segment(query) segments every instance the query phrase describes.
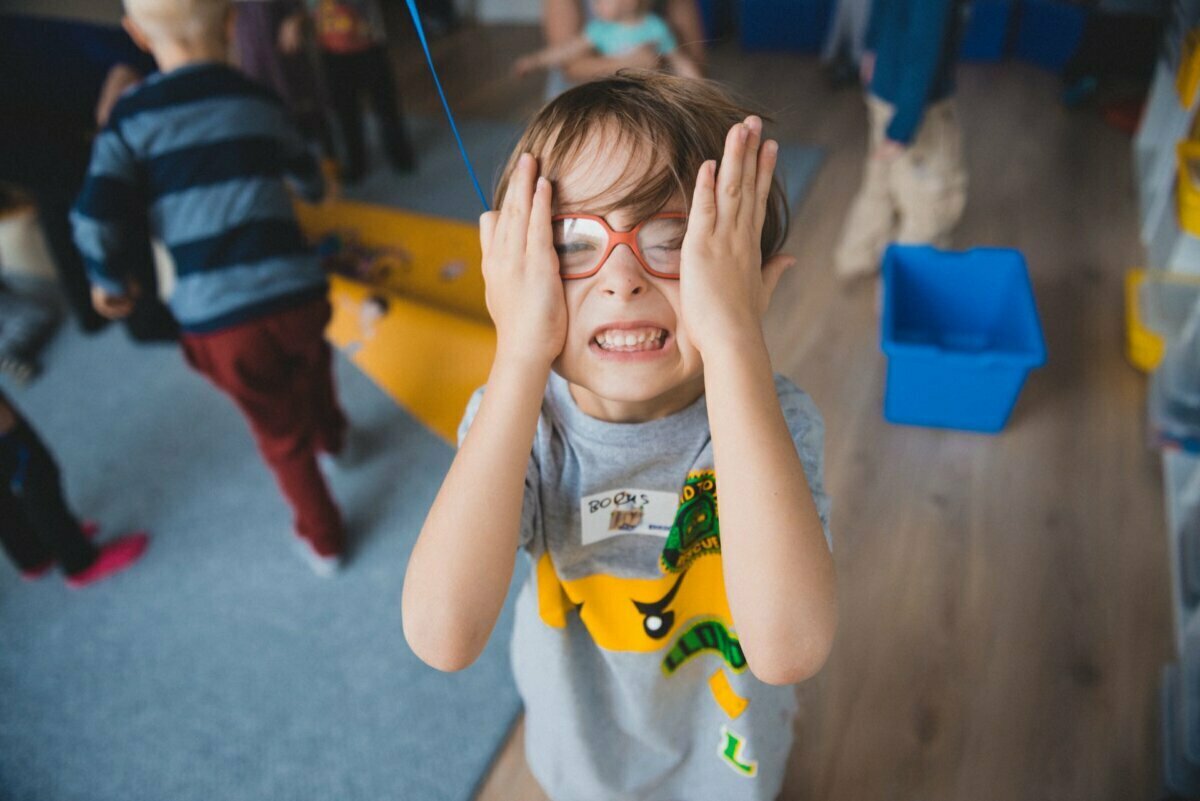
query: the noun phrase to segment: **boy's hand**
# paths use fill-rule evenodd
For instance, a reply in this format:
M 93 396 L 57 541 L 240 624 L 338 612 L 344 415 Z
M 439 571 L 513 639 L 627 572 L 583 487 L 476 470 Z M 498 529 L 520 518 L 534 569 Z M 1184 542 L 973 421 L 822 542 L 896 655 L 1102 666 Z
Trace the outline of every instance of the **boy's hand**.
M 548 368 L 563 350 L 567 327 L 567 315 L 557 255 L 554 249 L 551 216 L 552 189 L 548 180 L 538 177 L 538 164 L 531 154 L 521 155 L 513 172 L 502 209 L 481 215 L 480 232 L 487 307 L 497 329 L 497 360 L 506 356 Z
M 124 295 L 116 295 L 110 294 L 100 287 L 93 285 L 91 289 L 91 294 L 93 306 L 100 315 L 110 320 L 117 320 L 128 316 L 135 307 L 137 294 L 136 287 L 131 287 L 131 291 Z
M 753 115 L 730 129 L 718 175 L 715 161 L 704 162 L 699 171 L 681 255 L 680 295 L 682 320 L 690 340 L 705 357 L 706 349 L 750 336 L 762 339 L 761 321 L 782 271 L 796 263 L 793 258 L 780 254 L 761 264 L 761 234 L 779 145 L 771 139 L 761 146 L 762 120 Z

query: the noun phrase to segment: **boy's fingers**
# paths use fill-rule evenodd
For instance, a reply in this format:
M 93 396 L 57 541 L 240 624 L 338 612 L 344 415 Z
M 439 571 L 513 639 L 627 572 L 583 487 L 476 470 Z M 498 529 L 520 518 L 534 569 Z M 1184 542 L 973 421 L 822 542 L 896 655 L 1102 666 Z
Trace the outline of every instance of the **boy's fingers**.
M 480 241 L 483 258 L 486 260 L 488 255 L 496 228 L 499 212 L 493 210 L 483 213 L 480 217 L 479 225 L 480 229 Z
M 774 171 L 777 165 L 779 146 L 775 140 L 767 140 L 761 148 L 758 158 L 756 181 L 754 192 L 754 207 L 753 224 L 755 232 L 761 232 L 765 219 L 773 178 Z
M 731 127 L 728 133 L 717 179 L 718 210 L 719 216 L 718 222 L 727 219 L 731 222 L 737 218 L 740 201 L 743 166 L 742 159 L 749 131 L 744 124 L 739 123 Z
M 687 224 L 687 234 L 698 233 L 704 235 L 711 234 L 715 226 L 715 220 L 717 211 L 715 193 L 715 181 L 716 161 L 708 160 L 703 163 L 698 172 Z
M 553 230 L 551 220 L 552 196 L 552 188 L 549 181 L 543 177 L 539 177 L 536 182 L 528 231 L 527 242 L 527 253 L 531 256 L 541 255 L 547 252 L 554 254 Z M 554 265 L 557 269 L 557 258 Z
M 536 160 L 529 153 L 523 153 L 519 158 L 501 211 L 500 244 L 509 247 L 507 249 L 524 251 L 524 239 L 527 232 L 531 197 L 537 170 Z
M 742 158 L 741 189 L 745 200 L 753 199 L 756 187 L 756 178 L 758 170 L 762 130 L 763 126 L 761 118 L 751 115 L 743 123 L 747 130 L 747 136 Z M 740 207 L 741 214 L 748 217 L 752 217 L 753 207 L 752 203 L 743 202 Z

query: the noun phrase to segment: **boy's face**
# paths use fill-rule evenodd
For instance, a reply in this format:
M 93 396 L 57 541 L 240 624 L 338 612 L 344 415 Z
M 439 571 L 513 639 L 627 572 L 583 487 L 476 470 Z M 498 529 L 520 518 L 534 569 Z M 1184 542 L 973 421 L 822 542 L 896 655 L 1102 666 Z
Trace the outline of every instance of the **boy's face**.
M 565 345 L 553 368 L 571 384 L 573 396 L 584 412 L 602 419 L 625 422 L 655 419 L 685 408 L 704 391 L 701 354 L 691 346 L 681 324 L 679 280 L 657 278 L 646 272 L 627 245 L 618 245 L 593 277 L 563 281 L 568 323 Z M 630 156 L 624 147 L 610 148 L 595 140 L 584 147 L 580 154 L 555 183 L 554 213 L 595 213 L 625 196 L 634 188 L 623 174 L 646 175 L 648 169 L 627 169 Z M 642 221 L 619 207 L 603 216 L 614 230 L 626 231 Z M 669 212 L 685 211 L 682 197 L 662 210 Z

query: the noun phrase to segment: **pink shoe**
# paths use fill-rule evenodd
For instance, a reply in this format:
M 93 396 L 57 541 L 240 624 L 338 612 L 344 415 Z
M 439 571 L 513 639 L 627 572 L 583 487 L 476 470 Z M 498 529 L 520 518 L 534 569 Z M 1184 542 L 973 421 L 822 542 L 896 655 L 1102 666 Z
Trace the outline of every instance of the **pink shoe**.
M 34 567 L 20 572 L 22 579 L 30 582 L 35 581 L 41 578 L 54 568 L 57 563 L 55 559 L 50 559 L 45 562 Z M 80 526 L 80 530 L 84 537 L 89 540 L 93 540 L 99 531 L 99 525 L 93 521 L 84 521 Z
M 93 564 L 81 572 L 67 577 L 66 582 L 69 587 L 78 589 L 100 581 L 130 566 L 140 558 L 148 545 L 148 535 L 141 532 L 123 536 L 101 545 L 98 557 Z

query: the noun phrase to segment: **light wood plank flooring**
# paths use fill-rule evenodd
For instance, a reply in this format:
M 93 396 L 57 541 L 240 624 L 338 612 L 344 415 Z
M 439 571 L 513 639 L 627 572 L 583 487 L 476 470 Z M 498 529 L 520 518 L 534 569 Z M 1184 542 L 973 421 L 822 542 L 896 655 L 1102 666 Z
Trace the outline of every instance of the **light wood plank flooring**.
M 970 201 L 955 244 L 1018 246 L 1029 260 L 1050 351 L 1049 365 L 1032 376 L 1006 433 L 996 438 L 889 426 L 880 418 L 884 373 L 870 282 L 843 287 L 831 275 L 830 259 L 844 214 L 860 177 L 866 114 L 855 91 L 831 92 L 811 59 L 786 55 L 743 55 L 728 44 L 714 49 L 711 72 L 762 104 L 777 118 L 776 134 L 826 148 L 826 163 L 795 218 L 789 246 L 801 262 L 782 282 L 766 324 L 775 365 L 813 395 L 827 419 L 827 479 L 834 499 L 841 628 L 834 652 L 821 675 L 799 688 L 801 710 L 784 799 L 926 801 L 1071 799 L 1125 801 L 1154 797 L 1159 781 L 1157 686 L 1160 667 L 1172 654 L 1165 536 L 1158 459 L 1143 446 L 1144 380 L 1122 360 L 1121 273 L 1140 261 L 1128 137 L 1107 128 L 1091 113 L 1067 113 L 1056 102 L 1057 80 L 1023 64 L 967 66 L 959 74 L 971 180 Z M 460 114 L 521 120 L 539 106 L 540 82 L 508 77 L 510 59 L 540 41 L 535 28 L 467 28 L 435 45 L 448 89 Z M 483 801 L 544 799 L 524 764 L 519 727 L 503 748 L 479 797 Z M 426 71 L 412 47 L 402 47 L 396 63 L 409 108 L 437 112 Z

